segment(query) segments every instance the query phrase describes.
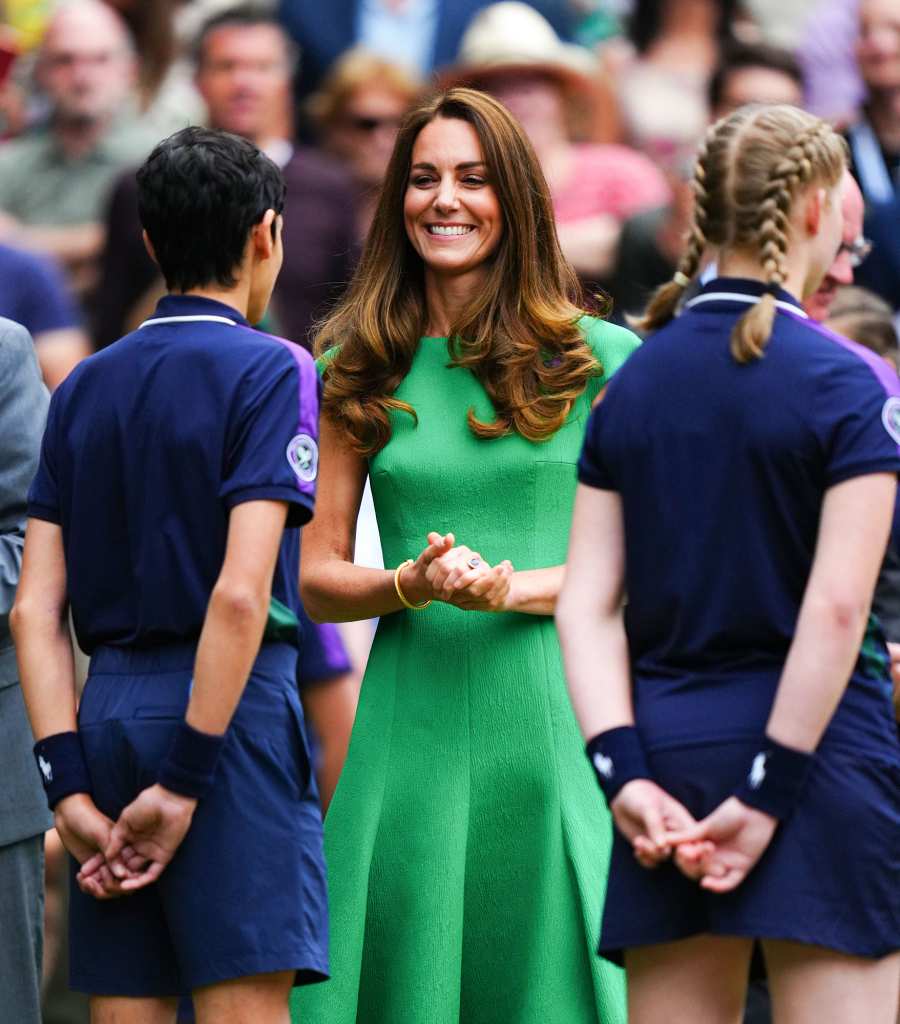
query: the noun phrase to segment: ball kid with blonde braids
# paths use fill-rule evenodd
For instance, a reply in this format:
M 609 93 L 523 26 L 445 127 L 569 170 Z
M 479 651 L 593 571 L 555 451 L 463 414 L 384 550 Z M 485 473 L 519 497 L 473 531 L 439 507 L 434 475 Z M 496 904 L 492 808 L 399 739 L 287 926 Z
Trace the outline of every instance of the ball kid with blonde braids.
M 346 296 L 318 333 L 324 376 L 320 483 L 315 528 L 303 536 L 302 591 L 308 613 L 326 621 L 380 616 L 347 760 L 325 824 L 332 928 L 330 982 L 296 999 L 301 1024 L 623 1024 L 625 1012 L 622 973 L 593 955 L 609 846 L 606 812 L 596 798 L 566 691 L 553 619 L 576 483 L 575 465 L 587 417 L 607 381 L 638 344 L 634 335 L 583 313 L 572 269 L 561 255 L 546 183 L 530 143 L 506 108 L 478 91 L 454 88 L 411 113 L 400 129 L 362 259 Z M 366 473 L 370 476 L 387 572 L 353 565 L 353 532 Z
M 616 828 L 599 952 L 627 969 L 630 1024 L 697 1021 L 732 1024 L 741 1018 L 754 939 L 763 945 L 776 1021 L 824 1024 L 895 1024 L 900 976 L 900 762 L 884 636 L 868 610 L 890 529 L 900 467 L 900 385 L 878 356 L 819 327 L 800 307 L 832 263 L 841 240 L 840 186 L 846 159 L 844 143 L 827 124 L 791 106 L 744 107 L 712 126 L 696 158 L 694 223 L 675 278 L 656 292 L 642 322 L 650 337 L 612 382 L 589 423 L 581 460 L 566 575 L 556 612 L 571 698 Z M 678 308 L 705 255 L 712 248 L 721 275 Z

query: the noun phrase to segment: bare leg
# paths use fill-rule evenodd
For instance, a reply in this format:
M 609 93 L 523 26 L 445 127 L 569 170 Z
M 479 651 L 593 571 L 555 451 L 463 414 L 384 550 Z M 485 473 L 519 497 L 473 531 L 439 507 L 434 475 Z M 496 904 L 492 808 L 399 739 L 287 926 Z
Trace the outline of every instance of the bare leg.
M 793 942 L 769 940 L 762 943 L 767 964 L 774 1019 L 778 1024 L 895 1024 L 900 996 L 900 953 L 877 960 L 851 956 L 815 946 Z
M 290 1024 L 288 1000 L 294 979 L 294 971 L 287 971 L 246 977 L 194 990 L 193 997 L 197 1024 L 219 1024 L 226 1021 L 230 1024 Z
M 624 956 L 628 986 L 628 1024 L 719 1024 L 739 1024 L 743 1014 L 752 943 L 749 939 L 714 936 L 707 934 L 675 942 L 629 949 Z
M 144 998 L 97 996 L 90 999 L 91 1024 L 175 1024 L 178 999 L 160 998 Z

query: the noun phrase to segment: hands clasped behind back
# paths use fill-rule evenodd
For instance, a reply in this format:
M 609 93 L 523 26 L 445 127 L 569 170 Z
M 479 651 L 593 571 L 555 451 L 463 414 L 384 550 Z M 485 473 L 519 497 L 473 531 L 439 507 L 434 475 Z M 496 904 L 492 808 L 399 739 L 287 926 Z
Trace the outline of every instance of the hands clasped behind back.
M 768 847 L 778 823 L 772 816 L 742 803 L 736 796 L 729 797 L 702 821 L 697 822 L 685 807 L 649 779 L 636 779 L 625 785 L 612 803 L 611 810 L 616 827 L 631 844 L 637 861 L 645 868 L 655 868 L 670 856 L 684 875 L 711 892 L 723 893 L 738 888 Z
M 464 610 L 497 612 L 507 610 L 513 570 L 512 565 L 507 559 L 493 567 L 477 552 L 465 545 L 456 545 L 453 533 L 443 535 L 433 532 L 428 535 L 428 544 L 416 560 L 401 574 L 400 581 L 404 592 L 410 600 L 419 605 L 433 599 L 451 604 Z

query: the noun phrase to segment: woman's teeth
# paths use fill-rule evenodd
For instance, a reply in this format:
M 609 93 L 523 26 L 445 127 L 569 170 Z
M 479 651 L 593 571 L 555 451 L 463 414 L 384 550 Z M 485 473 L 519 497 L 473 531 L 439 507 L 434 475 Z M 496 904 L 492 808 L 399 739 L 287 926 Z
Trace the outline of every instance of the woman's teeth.
M 473 226 L 469 225 L 453 226 L 429 225 L 428 228 L 429 233 L 446 236 L 455 235 L 462 235 L 468 233 L 473 230 Z

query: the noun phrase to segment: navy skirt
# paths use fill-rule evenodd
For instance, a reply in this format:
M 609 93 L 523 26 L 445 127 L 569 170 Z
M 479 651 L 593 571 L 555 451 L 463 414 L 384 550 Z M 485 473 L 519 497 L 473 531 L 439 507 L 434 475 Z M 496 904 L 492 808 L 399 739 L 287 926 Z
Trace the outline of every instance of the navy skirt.
M 900 948 L 900 746 L 895 754 L 866 755 L 832 743 L 819 749 L 800 805 L 777 829 L 767 850 L 742 884 L 733 892 L 718 895 L 702 889 L 669 862 L 652 871 L 638 865 L 629 844 L 616 830 L 599 949 L 601 956 L 622 965 L 624 951 L 630 947 L 671 942 L 704 933 L 809 943 L 853 955 L 880 959 Z M 654 779 L 700 820 L 736 790 L 759 744 L 750 740 L 686 745 L 648 752 Z

